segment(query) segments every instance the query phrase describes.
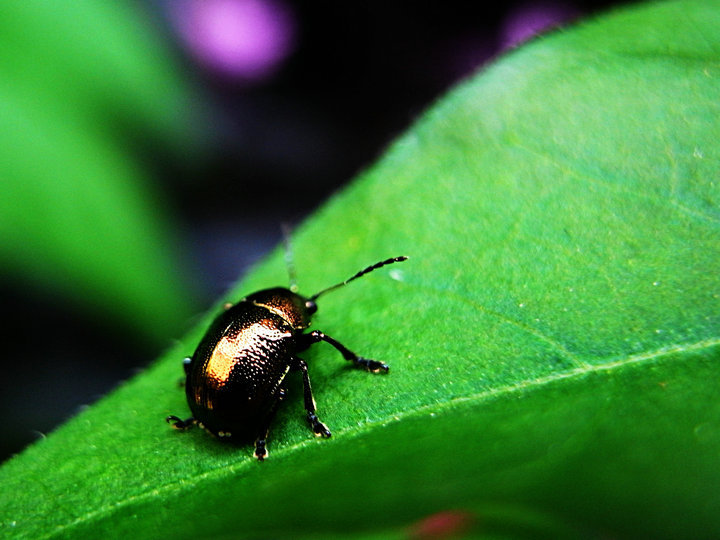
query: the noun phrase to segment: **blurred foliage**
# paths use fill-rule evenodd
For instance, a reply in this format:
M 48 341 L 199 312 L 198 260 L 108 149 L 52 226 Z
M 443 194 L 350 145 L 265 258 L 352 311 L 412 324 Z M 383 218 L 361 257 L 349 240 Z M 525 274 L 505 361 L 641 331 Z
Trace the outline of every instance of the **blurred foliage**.
M 0 13 L 0 158 L 0 269 L 13 283 L 49 294 L 50 298 L 91 310 L 108 324 L 118 323 L 145 339 L 156 340 L 176 332 L 189 313 L 190 303 L 184 276 L 177 270 L 177 229 L 172 225 L 139 155 L 132 151 L 141 148 L 149 154 L 156 148 L 177 155 L 188 147 L 190 132 L 188 109 L 191 97 L 167 47 L 149 23 L 148 16 L 127 2 L 48 2 L 32 1 L 5 2 Z

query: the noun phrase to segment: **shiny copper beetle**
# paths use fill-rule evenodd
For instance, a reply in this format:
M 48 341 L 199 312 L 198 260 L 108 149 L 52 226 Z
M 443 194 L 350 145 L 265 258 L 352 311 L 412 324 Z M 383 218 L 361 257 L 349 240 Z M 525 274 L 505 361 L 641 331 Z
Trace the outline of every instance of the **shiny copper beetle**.
M 308 422 L 316 436 L 331 437 L 331 431 L 318 419 L 306 361 L 296 355 L 318 341 L 324 341 L 336 348 L 345 359 L 371 372 L 388 372 L 388 365 L 359 356 L 334 339 L 318 330 L 303 334 L 310 324 L 311 317 L 317 310 L 316 298 L 388 264 L 404 261 L 407 257 L 402 256 L 388 259 L 367 267 L 347 280 L 307 297 L 297 294 L 294 284 L 289 288 L 272 288 L 253 293 L 234 305 L 225 305 L 226 310 L 216 318 L 200 342 L 193 356 L 184 360 L 186 395 L 193 417 L 183 420 L 176 416 L 169 416 L 165 419 L 178 429 L 186 429 L 196 424 L 218 437 L 242 441 L 255 439 L 255 457 L 261 461 L 267 456 L 266 441 L 270 425 L 280 402 L 286 396 L 282 385 L 288 371 L 300 371 L 303 377 L 304 403 Z

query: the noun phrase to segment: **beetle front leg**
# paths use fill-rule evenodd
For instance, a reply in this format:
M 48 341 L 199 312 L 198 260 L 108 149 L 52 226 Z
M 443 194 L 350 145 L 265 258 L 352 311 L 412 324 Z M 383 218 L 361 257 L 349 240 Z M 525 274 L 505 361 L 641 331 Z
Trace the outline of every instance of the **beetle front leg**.
M 306 346 L 322 341 L 327 342 L 340 352 L 345 359 L 352 362 L 357 366 L 361 367 L 371 372 L 376 373 L 381 371 L 387 373 L 390 367 L 384 363 L 359 356 L 334 339 L 320 331 L 316 330 L 304 335 L 303 338 L 307 341 Z
M 315 435 L 327 438 L 331 436 L 331 433 L 327 426 L 320 421 L 316 414 L 316 406 L 312 391 L 307 364 L 302 358 L 295 357 L 291 366 L 294 369 L 300 370 L 303 377 L 304 399 L 304 405 L 307 412 L 307 419 L 310 424 Z

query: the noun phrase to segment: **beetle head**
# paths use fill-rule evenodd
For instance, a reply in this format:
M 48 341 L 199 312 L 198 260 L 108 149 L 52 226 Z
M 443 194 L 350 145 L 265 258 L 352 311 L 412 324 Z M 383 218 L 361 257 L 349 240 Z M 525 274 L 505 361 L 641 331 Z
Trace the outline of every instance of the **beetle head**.
M 307 311 L 309 315 L 313 315 L 317 310 L 318 308 L 317 304 L 314 299 L 307 299 L 305 302 L 305 308 Z

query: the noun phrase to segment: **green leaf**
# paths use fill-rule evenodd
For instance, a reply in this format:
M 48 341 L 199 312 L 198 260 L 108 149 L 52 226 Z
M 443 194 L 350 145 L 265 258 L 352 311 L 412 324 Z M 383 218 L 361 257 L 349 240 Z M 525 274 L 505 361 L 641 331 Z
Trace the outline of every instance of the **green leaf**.
M 88 305 L 110 320 L 119 320 L 134 333 L 154 339 L 179 327 L 189 313 L 189 304 L 171 247 L 176 243 L 165 211 L 137 159 L 131 155 L 129 138 L 141 133 L 144 148 L 158 144 L 178 151 L 188 143 L 189 125 L 185 125 L 187 94 L 183 81 L 173 69 L 165 46 L 143 25 L 140 14 L 121 4 L 96 2 L 51 3 L 31 1 L 6 3 L 0 15 L 0 168 L 0 264 L 20 285 L 35 287 L 81 306 Z
M 312 293 L 383 257 L 406 254 L 410 261 L 376 272 L 323 298 L 313 324 L 358 352 L 391 363 L 390 375 L 376 376 L 348 368 L 330 347 L 319 345 L 307 352 L 320 416 L 334 432 L 330 440 L 314 440 L 303 422 L 298 377 L 291 377 L 290 394 L 272 429 L 267 462 L 252 460 L 252 448 L 223 445 L 200 431 L 178 434 L 162 423 L 163 416 L 188 411 L 179 388 L 180 358 L 192 352 L 204 329 L 200 325 L 158 363 L 0 469 L 3 534 L 28 537 L 250 537 L 359 535 L 400 538 L 417 529 L 418 520 L 445 510 L 472 516 L 470 535 L 490 537 L 713 537 L 720 528 L 720 402 L 716 386 L 720 371 L 720 296 L 716 269 L 720 254 L 720 190 L 718 184 L 720 125 L 720 10 L 715 2 L 667 2 L 632 8 L 536 41 L 512 53 L 450 93 L 389 150 L 388 154 L 298 231 L 294 241 L 301 292 Z M 233 299 L 258 288 L 286 283 L 281 253 L 275 253 L 236 289 Z

